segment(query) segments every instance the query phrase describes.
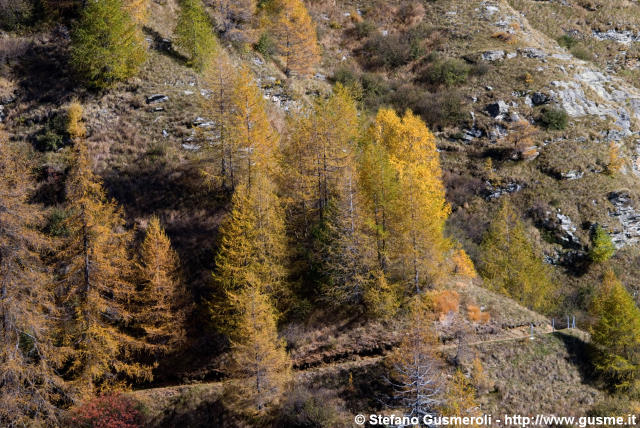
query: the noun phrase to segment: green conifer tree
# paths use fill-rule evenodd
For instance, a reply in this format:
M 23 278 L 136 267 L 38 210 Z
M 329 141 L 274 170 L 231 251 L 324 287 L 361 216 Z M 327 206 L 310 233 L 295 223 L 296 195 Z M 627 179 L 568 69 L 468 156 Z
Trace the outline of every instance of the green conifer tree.
M 611 384 L 614 389 L 629 389 L 638 377 L 638 371 L 640 367 L 640 312 L 633 299 L 622 284 L 616 277 L 613 271 L 609 270 L 604 274 L 603 281 L 592 302 L 590 312 L 597 320 L 591 328 L 592 342 L 599 348 L 595 361 L 595 367 Z
M 125 10 L 121 0 L 88 0 L 79 20 L 72 33 L 71 60 L 72 66 L 89 87 L 96 89 L 105 89 L 117 82 L 128 78 L 136 74 L 145 60 L 146 52 L 143 44 L 144 42 L 141 31 L 134 21 Z
M 201 0 L 182 0 L 180 3 L 181 8 L 180 13 L 175 31 L 176 37 L 176 44 L 187 52 L 188 60 L 188 65 L 199 71 L 204 69 L 204 68 L 217 48 L 217 42 L 213 32 L 211 21 L 205 10 Z
M 615 252 L 615 247 L 610 236 L 607 231 L 598 224 L 592 234 L 592 245 L 589 251 L 590 258 L 593 262 L 602 263 L 610 259 Z
M 552 304 L 551 298 L 555 288 L 549 267 L 545 265 L 528 239 L 523 224 L 509 202 L 505 199 L 490 225 L 481 245 L 481 255 L 480 272 L 489 287 L 498 292 L 512 297 L 527 307 L 541 310 L 548 309 Z

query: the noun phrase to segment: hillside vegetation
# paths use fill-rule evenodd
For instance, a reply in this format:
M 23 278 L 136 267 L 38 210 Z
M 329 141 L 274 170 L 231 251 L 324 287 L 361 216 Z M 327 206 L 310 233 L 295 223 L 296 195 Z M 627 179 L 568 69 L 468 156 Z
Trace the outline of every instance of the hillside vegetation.
M 0 425 L 57 427 L 352 426 L 356 414 L 474 416 L 489 414 L 625 415 L 639 409 L 640 319 L 638 291 L 640 227 L 638 210 L 640 89 L 638 84 L 639 4 L 624 0 L 395 0 L 391 1 L 317 0 L 0 0 Z

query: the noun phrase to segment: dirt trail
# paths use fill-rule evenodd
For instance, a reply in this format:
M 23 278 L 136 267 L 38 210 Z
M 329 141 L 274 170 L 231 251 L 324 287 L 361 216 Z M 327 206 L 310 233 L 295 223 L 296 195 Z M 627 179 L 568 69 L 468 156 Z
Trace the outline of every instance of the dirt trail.
M 301 369 L 295 369 L 295 376 L 300 380 L 308 380 L 324 374 L 374 365 L 380 363 L 391 350 L 378 355 L 360 355 L 355 353 L 340 359 L 327 363 Z M 475 341 L 467 343 L 467 346 L 476 346 L 485 344 L 517 341 L 526 339 L 534 340 L 542 336 L 547 336 L 555 333 L 570 334 L 584 339 L 588 336 L 587 333 L 577 329 L 552 330 L 551 325 L 546 328 L 542 328 L 538 327 L 534 332 L 534 337 L 532 339 L 528 328 L 520 327 L 512 330 L 520 332 L 526 330 L 525 334 L 519 333 L 509 337 L 505 337 Z M 172 395 L 178 395 L 180 391 L 195 387 L 203 387 L 214 389 L 223 385 L 223 381 L 217 381 L 215 382 L 206 382 L 141 389 L 132 392 L 135 394 L 153 394 L 158 393 Z M 440 346 L 440 351 L 445 351 L 455 349 L 458 345 L 454 343 Z

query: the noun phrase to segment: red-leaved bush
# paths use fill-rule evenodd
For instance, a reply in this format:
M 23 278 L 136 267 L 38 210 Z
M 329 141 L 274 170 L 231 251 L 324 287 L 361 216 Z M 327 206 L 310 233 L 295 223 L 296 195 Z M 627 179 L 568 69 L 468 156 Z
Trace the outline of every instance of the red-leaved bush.
M 71 413 L 70 422 L 72 427 L 81 428 L 137 428 L 142 427 L 142 415 L 137 406 L 136 402 L 132 399 L 119 393 L 112 393 L 93 398 L 72 409 Z

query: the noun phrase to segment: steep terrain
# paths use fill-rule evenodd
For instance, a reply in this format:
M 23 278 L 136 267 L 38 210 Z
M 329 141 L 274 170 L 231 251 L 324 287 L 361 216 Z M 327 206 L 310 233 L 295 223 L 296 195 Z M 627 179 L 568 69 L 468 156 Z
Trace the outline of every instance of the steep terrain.
M 368 112 L 385 105 L 412 109 L 422 116 L 437 136 L 452 213 L 447 230 L 477 262 L 480 240 L 501 198 L 509 196 L 527 222 L 527 233 L 544 252 L 545 261 L 552 265 L 560 287 L 556 320 L 577 314 L 577 328 L 587 330 L 586 306 L 603 269 L 587 259 L 593 225 L 600 224 L 610 233 L 618 250 L 611 263 L 624 284 L 638 294 L 640 226 L 640 91 L 637 81 L 640 5 L 624 0 L 535 0 L 339 1 L 308 1 L 323 48 L 323 62 L 312 78 L 289 79 L 276 64 L 253 50 L 243 50 L 228 40 L 223 42 L 237 64 L 249 65 L 269 102 L 269 118 L 276 127 L 282 127 L 288 111 L 330 90 L 335 80 L 359 89 L 361 107 Z M 50 143 L 47 134 L 66 103 L 77 97 L 84 105 L 94 169 L 103 177 L 108 194 L 122 204 L 129 225 L 144 226 L 152 214 L 160 216 L 181 259 L 190 294 L 197 303 L 207 299 L 219 227 L 229 202 L 207 184 L 209 156 L 198 131 L 211 125 L 200 104 L 210 91 L 199 74 L 185 67 L 171 43 L 177 5 L 176 1 L 152 2 L 151 19 L 145 33 L 150 55 L 141 75 L 101 95 L 75 87 L 65 57 L 69 44 L 69 30 L 62 26 L 26 36 L 0 34 L 0 119 L 14 139 L 32 143 L 38 163 L 39 190 L 34 199 L 52 211 L 60 201 L 63 177 L 68 164 L 68 149 L 43 150 L 41 145 Z M 588 336 L 579 331 L 552 333 L 550 320 L 482 287 L 481 280 L 448 283 L 461 297 L 460 312 L 443 316 L 435 325 L 445 354 L 452 365 L 463 343 L 467 355 L 480 357 L 489 379 L 479 401 L 483 411 L 501 413 L 554 413 L 583 415 L 607 395 L 597 385 L 586 357 L 589 352 Z M 400 341 L 399 321 L 370 321 L 358 314 L 341 314 L 337 319 L 318 312 L 306 322 L 293 321 L 282 326 L 296 373 L 296 388 L 315 391 L 338 408 L 343 421 L 364 410 L 382 410 L 381 402 L 389 387 L 384 382 L 384 358 Z M 156 426 L 231 426 L 221 403 L 225 340 L 203 327 L 204 308 L 191 319 L 192 349 L 168 363 L 173 370 L 133 393 L 146 405 Z M 557 130 L 541 127 L 546 109 L 561 108 L 568 114 L 568 126 Z M 523 120 L 536 125 L 536 136 L 516 151 L 517 124 Z M 625 162 L 618 174 L 607 174 L 611 141 L 618 146 Z M 469 304 L 478 305 L 491 316 L 488 323 L 470 322 L 464 311 Z M 434 71 L 450 60 L 453 82 L 438 81 Z M 567 36 L 577 46 L 561 47 L 561 36 Z M 469 360 L 462 367 L 471 371 Z

